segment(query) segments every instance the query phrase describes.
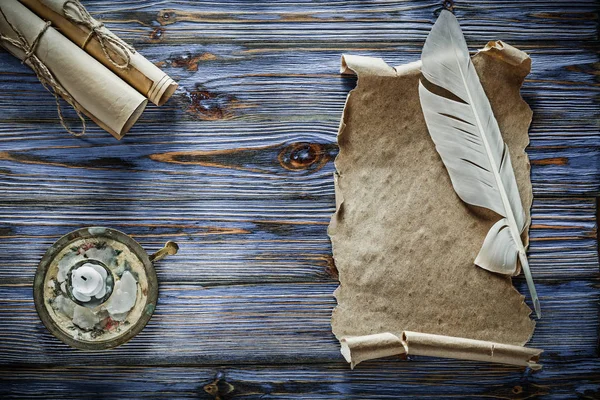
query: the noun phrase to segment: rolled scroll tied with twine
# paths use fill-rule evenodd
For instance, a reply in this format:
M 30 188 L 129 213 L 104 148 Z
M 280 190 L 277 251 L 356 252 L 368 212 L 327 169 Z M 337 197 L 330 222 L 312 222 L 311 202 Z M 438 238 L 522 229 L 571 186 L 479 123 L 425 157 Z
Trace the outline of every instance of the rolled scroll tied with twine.
M 169 76 L 115 35 L 100 22 L 94 19 L 77 0 L 19 0 L 42 18 L 49 21 L 60 30 L 60 32 L 145 96 L 153 103 L 159 106 L 164 104 L 174 93 L 178 85 Z
M 2 46 L 33 69 L 44 86 L 53 90 L 55 95 L 60 95 L 77 110 L 80 118 L 82 113 L 89 117 L 104 129 L 119 139 L 126 133 L 137 120 L 147 104 L 147 99 L 133 88 L 39 17 L 16 0 L 1 0 L 0 5 L 0 33 Z M 84 131 L 76 133 L 67 127 L 59 107 L 59 116 L 63 125 L 71 133 L 80 134 Z
M 22 63 L 29 65 L 45 88 L 52 93 L 55 99 L 60 122 L 66 131 L 76 136 L 80 136 L 86 133 L 86 123 L 79 109 L 79 105 L 61 85 L 56 80 L 54 76 L 46 66 L 35 53 L 36 48 L 42 35 L 44 35 L 52 23 L 46 22 L 42 28 L 29 44 L 27 40 L 7 18 L 1 8 L 0 14 L 6 24 L 13 32 L 15 38 L 0 33 L 0 41 L 12 46 L 24 53 Z M 59 95 L 65 99 L 75 110 L 82 124 L 82 128 L 81 132 L 75 132 L 68 126 L 64 119 L 60 102 Z
M 135 53 L 135 49 L 116 36 L 105 30 L 103 30 L 104 26 L 103 22 L 96 21 L 79 1 L 71 0 L 63 2 L 62 13 L 67 20 L 77 25 L 81 25 L 90 31 L 81 46 L 84 49 L 92 38 L 96 37 L 105 56 L 116 68 L 125 69 L 129 67 L 131 59 L 129 53 Z M 121 60 L 115 58 L 115 53 Z

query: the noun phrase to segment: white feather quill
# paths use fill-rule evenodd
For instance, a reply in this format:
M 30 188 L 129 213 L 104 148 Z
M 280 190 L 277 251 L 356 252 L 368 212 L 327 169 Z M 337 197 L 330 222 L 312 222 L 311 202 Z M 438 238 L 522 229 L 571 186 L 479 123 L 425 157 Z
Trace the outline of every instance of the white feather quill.
M 537 316 L 541 319 L 541 311 L 521 235 L 526 226 L 526 219 L 508 149 L 502 138 L 499 127 L 470 57 L 467 45 L 457 20 L 452 13 L 444 10 L 434 25 L 425 43 L 422 53 L 422 74 L 427 81 L 450 92 L 462 101 L 455 100 L 433 93 L 420 82 L 419 91 L 421 104 L 429 132 L 447 169 L 454 188 L 460 198 L 466 203 L 490 209 L 503 217 L 489 231 L 475 262 L 478 266 L 497 273 L 512 274 L 518 273 L 517 258 L 524 272 Z

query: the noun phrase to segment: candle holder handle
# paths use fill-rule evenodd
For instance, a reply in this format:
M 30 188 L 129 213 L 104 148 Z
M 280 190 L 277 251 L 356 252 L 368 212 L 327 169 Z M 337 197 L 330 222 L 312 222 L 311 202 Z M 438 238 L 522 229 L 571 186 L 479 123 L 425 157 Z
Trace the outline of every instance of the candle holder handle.
M 155 263 L 154 262 L 162 259 L 169 255 L 174 255 L 178 252 L 179 248 L 179 247 L 176 243 L 172 241 L 168 241 L 163 248 L 159 250 L 153 254 L 149 256 L 151 262 Z

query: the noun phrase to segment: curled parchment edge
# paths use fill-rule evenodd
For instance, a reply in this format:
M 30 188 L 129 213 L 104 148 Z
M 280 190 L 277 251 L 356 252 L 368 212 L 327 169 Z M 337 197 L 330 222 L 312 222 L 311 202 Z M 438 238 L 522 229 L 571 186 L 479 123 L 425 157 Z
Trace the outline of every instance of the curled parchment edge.
M 542 369 L 542 365 L 538 363 L 540 355 L 544 350 L 504 344 L 492 342 L 447 336 L 408 331 L 403 331 L 400 337 L 388 332 L 370 335 L 350 337 L 345 337 L 340 340 L 342 354 L 352 369 L 361 362 L 382 357 L 415 355 L 497 363 L 526 367 L 536 370 Z
M 531 58 L 524 52 L 502 41 L 499 40 L 495 41 L 489 41 L 484 48 L 478 51 L 478 53 L 482 53 L 499 59 L 518 68 L 519 71 L 523 73 L 523 77 L 527 75 L 531 70 Z
M 390 332 L 370 335 L 337 338 L 341 346 L 341 353 L 352 368 L 363 361 L 397 355 L 422 355 L 499 363 L 529 367 L 534 371 L 542 368 L 538 361 L 543 350 L 493 342 L 439 335 L 404 331 L 401 336 L 406 337 L 406 342 Z M 381 76 L 401 76 L 420 73 L 421 60 L 394 67 L 389 66 L 383 59 L 370 57 L 342 54 L 340 73 L 347 75 L 356 75 L 360 82 L 360 76 L 370 75 Z M 478 53 L 499 59 L 515 67 L 522 77 L 521 84 L 518 89 L 520 93 L 524 78 L 528 75 L 531 69 L 531 59 L 526 53 L 502 41 L 490 41 Z M 340 187 L 343 175 L 335 164 L 334 187 L 336 210 L 331 218 L 328 230 L 330 238 L 335 234 L 337 223 L 343 217 L 344 203 L 343 192 Z M 347 106 L 354 89 L 348 93 L 344 106 L 337 136 L 341 154 L 343 146 Z M 529 247 L 529 229 L 531 222 L 531 216 L 528 212 L 528 220 L 523 234 L 524 246 Z M 520 100 L 526 105 L 530 113 L 528 125 L 531 124 L 533 112 L 521 95 Z M 342 285 L 341 281 L 333 296 L 337 299 L 337 293 Z M 530 211 L 532 203 L 532 199 L 525 207 Z M 528 167 L 530 168 L 529 158 L 524 149 Z M 410 353 L 408 346 L 410 340 L 413 344 Z M 533 335 L 533 330 L 525 342 L 529 341 Z M 339 307 L 339 303 L 332 312 L 336 313 Z M 525 303 L 525 296 L 521 295 L 522 303 Z M 521 267 L 513 274 L 518 275 Z M 519 293 L 513 285 L 513 291 Z M 432 345 L 429 349 L 427 343 Z

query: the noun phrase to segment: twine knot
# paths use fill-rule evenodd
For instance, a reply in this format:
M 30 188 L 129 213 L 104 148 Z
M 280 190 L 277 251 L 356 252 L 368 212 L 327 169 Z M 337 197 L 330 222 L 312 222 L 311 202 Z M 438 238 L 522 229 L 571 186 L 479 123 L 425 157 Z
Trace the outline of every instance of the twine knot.
M 37 47 L 39 40 L 51 25 L 51 22 L 48 21 L 36 36 L 33 41 L 29 47 L 28 51 L 25 52 L 25 55 L 22 61 L 23 64 L 27 62 L 31 57 L 34 53 Z
M 79 108 L 79 104 L 58 81 L 53 74 L 39 57 L 35 53 L 37 47 L 41 38 L 46 32 L 52 23 L 46 22 L 44 26 L 36 35 L 30 44 L 21 32 L 10 22 L 0 7 L 0 14 L 15 34 L 17 39 L 10 37 L 0 33 L 0 41 L 5 42 L 24 52 L 24 57 L 21 63 L 27 63 L 32 69 L 44 87 L 53 94 L 55 100 L 60 121 L 66 131 L 75 136 L 80 136 L 86 133 L 86 122 Z M 82 132 L 74 132 L 67 124 L 64 118 L 60 102 L 59 95 L 74 108 L 82 124 Z
M 88 35 L 81 46 L 83 50 L 92 38 L 96 37 L 104 54 L 111 64 L 120 69 L 126 69 L 130 66 L 131 58 L 130 53 L 135 53 L 135 49 L 120 39 L 109 32 L 103 30 L 105 24 L 95 20 L 78 0 L 67 0 L 63 5 L 63 14 L 66 19 L 75 24 L 86 27 L 89 31 Z

